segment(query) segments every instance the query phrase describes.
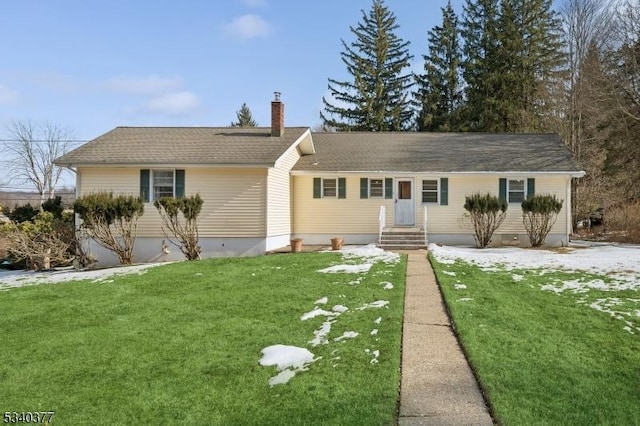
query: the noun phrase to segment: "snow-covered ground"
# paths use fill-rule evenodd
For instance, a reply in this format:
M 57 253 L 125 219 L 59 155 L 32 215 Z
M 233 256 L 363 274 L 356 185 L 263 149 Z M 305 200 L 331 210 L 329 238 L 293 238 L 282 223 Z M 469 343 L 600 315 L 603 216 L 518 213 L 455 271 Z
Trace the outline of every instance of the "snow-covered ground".
M 0 290 L 5 289 L 29 285 L 52 284 L 63 282 L 83 280 L 89 280 L 94 283 L 105 282 L 109 282 L 116 276 L 131 274 L 143 274 L 150 268 L 166 264 L 167 263 L 151 263 L 145 264 L 101 269 L 82 271 L 77 271 L 72 268 L 66 268 L 50 271 L 39 271 L 41 272 L 19 270 L 13 271 L 0 271 Z
M 590 296 L 590 291 L 615 292 L 628 290 L 640 291 L 640 245 L 609 244 L 580 242 L 567 248 L 554 250 L 513 248 L 513 247 L 479 249 L 473 248 L 430 245 L 429 250 L 438 262 L 447 265 L 452 265 L 458 260 L 476 265 L 486 272 L 514 271 L 511 276 L 514 283 L 521 285 L 526 283 L 526 276 L 515 272 L 526 271 L 535 276 L 540 277 L 555 271 L 574 272 L 577 276 L 565 280 L 549 277 L 547 282 L 539 286 L 540 290 L 563 294 L 579 295 L 576 302 L 605 313 L 624 323 L 624 329 L 633 335 L 640 330 L 640 296 L 631 298 L 612 297 Z M 455 290 L 466 290 L 468 283 L 463 284 L 459 278 L 454 286 Z M 445 274 L 456 278 L 456 272 L 444 270 Z M 471 298 L 463 297 L 457 301 L 472 302 Z
M 324 321 L 313 333 L 313 337 L 306 343 L 313 348 L 321 345 L 340 344 L 347 344 L 349 340 L 356 339 L 362 334 L 377 336 L 379 331 L 376 326 L 382 322 L 382 317 L 378 317 L 371 325 L 371 329 L 358 331 L 352 330 L 346 331 L 332 339 L 329 338 L 332 328 L 340 319 L 344 315 L 356 315 L 361 311 L 368 309 L 388 309 L 389 300 L 377 300 L 351 307 L 343 305 L 349 302 L 340 298 L 341 303 L 331 306 L 331 301 L 328 296 L 319 296 L 314 303 L 314 308 L 300 315 L 299 320 L 306 321 L 318 317 L 324 317 Z M 278 373 L 269 379 L 269 386 L 285 384 L 298 373 L 309 370 L 310 364 L 318 360 L 312 352 L 305 348 L 281 344 L 275 344 L 263 349 L 263 356 L 258 363 L 264 366 L 276 366 Z M 398 262 L 401 258 L 398 254 L 384 251 L 374 245 L 345 247 L 341 251 L 343 264 L 329 266 L 318 271 L 320 273 L 337 273 L 358 274 L 358 278 L 348 283 L 351 285 L 358 285 L 374 264 L 380 262 L 391 264 Z M 380 354 L 379 349 L 368 348 L 364 351 L 371 356 L 370 365 L 378 365 Z M 386 281 L 382 281 L 378 284 L 385 290 L 390 290 L 394 288 L 393 283 Z M 341 360 L 341 356 L 333 356 L 330 361 L 334 367 Z M 339 349 L 334 349 L 331 355 L 336 355 Z

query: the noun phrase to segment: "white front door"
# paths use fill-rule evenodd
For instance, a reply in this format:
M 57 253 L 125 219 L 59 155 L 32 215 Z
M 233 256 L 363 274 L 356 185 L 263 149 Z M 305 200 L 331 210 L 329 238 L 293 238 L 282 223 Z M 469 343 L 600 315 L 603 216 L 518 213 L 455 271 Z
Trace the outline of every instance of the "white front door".
M 415 223 L 415 210 L 414 212 L 415 204 L 413 198 L 413 179 L 409 178 L 398 178 L 396 181 L 395 206 L 395 225 L 404 226 L 413 226 Z

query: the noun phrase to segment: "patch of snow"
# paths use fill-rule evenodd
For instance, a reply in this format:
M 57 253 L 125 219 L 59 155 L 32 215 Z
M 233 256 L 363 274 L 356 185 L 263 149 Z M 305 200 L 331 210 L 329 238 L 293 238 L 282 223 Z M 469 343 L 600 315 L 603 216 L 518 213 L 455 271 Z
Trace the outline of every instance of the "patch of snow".
M 355 258 L 359 259 L 363 259 L 369 262 L 374 263 L 381 261 L 387 263 L 397 263 L 400 259 L 400 255 L 396 253 L 385 251 L 374 244 L 370 244 L 365 246 L 346 247 L 340 250 L 344 259 L 351 259 Z
M 348 331 L 346 332 L 345 332 L 340 336 L 336 338 L 333 340 L 337 342 L 345 339 L 350 339 L 355 338 L 360 335 L 358 334 L 360 333 L 353 331 Z
M 380 284 L 385 286 L 383 287 L 385 290 L 389 290 L 394 288 L 393 284 L 390 282 L 381 282 Z
M 143 275 L 150 268 L 165 265 L 172 262 L 166 262 L 164 263 L 152 263 L 128 266 L 124 266 L 84 271 L 77 271 L 72 268 L 62 268 L 51 271 L 17 271 L 13 270 L 5 271 L 0 271 L 0 288 L 6 288 L 19 287 L 28 285 L 51 284 L 73 281 L 88 280 L 95 283 L 103 283 L 107 280 L 115 277 L 133 274 Z
M 323 322 L 320 328 L 314 331 L 314 338 L 308 342 L 312 346 L 317 346 L 322 345 L 330 343 L 329 342 L 327 337 L 331 329 L 332 324 L 336 320 L 330 320 Z
M 313 310 L 305 313 L 299 318 L 303 321 L 319 316 L 331 317 L 337 315 L 339 315 L 335 312 L 328 311 L 321 309 L 317 308 Z
M 377 335 L 379 330 L 377 329 L 373 329 L 370 333 L 370 335 Z
M 360 307 L 356 308 L 358 310 L 362 310 L 370 308 L 379 308 L 386 307 L 389 303 L 389 301 L 382 300 L 378 300 L 368 304 L 366 304 Z
M 340 313 L 342 313 L 348 310 L 348 307 L 347 307 L 343 305 L 335 305 L 334 307 L 333 305 L 332 311 Z
M 438 262 L 445 264 L 452 264 L 459 260 L 474 264 L 488 272 L 519 269 L 524 270 L 539 269 L 541 274 L 553 270 L 578 271 L 607 276 L 618 281 L 618 286 L 613 290 L 628 289 L 640 289 L 640 246 L 636 245 L 612 244 L 592 245 L 585 248 L 574 249 L 561 253 L 551 250 L 536 250 L 513 247 L 487 248 L 481 250 L 467 247 L 439 246 L 435 244 L 429 244 L 429 250 Z M 622 282 L 627 286 L 621 287 Z
M 524 276 L 519 274 L 512 274 L 512 280 L 515 282 L 519 282 L 523 280 L 524 278 Z
M 372 364 L 377 364 L 378 362 L 378 358 L 380 354 L 379 350 L 376 350 L 372 352 L 373 358 L 370 362 Z
M 454 287 L 456 290 L 460 290 L 467 289 L 467 286 L 464 284 L 455 284 Z
M 353 286 L 355 285 L 359 285 L 361 282 L 363 278 L 361 277 L 354 280 L 349 281 L 348 284 Z
M 372 263 L 367 263 L 363 264 L 356 265 L 348 264 L 337 265 L 322 269 L 317 272 L 326 273 L 365 273 L 369 271 L 373 265 Z
M 443 271 L 442 270 L 443 274 L 451 276 L 456 276 L 456 272 L 450 271 Z
M 472 298 L 464 297 L 466 298 L 461 298 L 456 300 L 460 302 L 472 301 L 474 299 Z
M 328 303 L 328 297 L 325 296 L 315 301 L 314 304 L 324 304 Z
M 375 324 L 380 324 L 382 320 L 382 319 L 383 318 L 379 317 L 375 320 L 374 321 Z
M 261 352 L 263 355 L 259 362 L 260 366 L 275 366 L 280 373 L 273 377 L 269 381 L 270 386 L 287 383 L 290 379 L 294 377 L 297 372 L 308 370 L 308 365 L 318 360 L 320 358 L 314 358 L 314 354 L 307 349 L 293 346 L 282 345 L 278 344 L 264 348 Z

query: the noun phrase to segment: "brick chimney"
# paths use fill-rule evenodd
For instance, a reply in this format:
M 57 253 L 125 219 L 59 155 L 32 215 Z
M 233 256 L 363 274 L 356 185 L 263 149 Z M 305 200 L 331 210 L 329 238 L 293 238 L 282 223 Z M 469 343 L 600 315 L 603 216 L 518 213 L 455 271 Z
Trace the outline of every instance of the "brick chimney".
M 284 132 L 284 104 L 280 100 L 281 92 L 274 92 L 274 99 L 271 103 L 271 136 L 276 137 L 281 137 Z

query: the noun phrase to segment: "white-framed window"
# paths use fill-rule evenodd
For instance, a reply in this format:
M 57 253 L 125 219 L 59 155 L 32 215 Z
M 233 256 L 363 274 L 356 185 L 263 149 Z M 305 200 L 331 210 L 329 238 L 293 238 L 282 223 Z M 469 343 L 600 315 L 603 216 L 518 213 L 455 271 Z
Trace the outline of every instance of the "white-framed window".
M 159 199 L 162 197 L 175 197 L 175 170 L 158 170 L 152 169 L 151 172 L 152 194 L 152 199 L 151 201 Z
M 508 185 L 507 189 L 508 195 L 508 203 L 520 203 L 525 200 L 526 196 L 526 179 L 508 179 L 507 183 Z
M 334 179 L 328 179 L 324 178 L 326 179 L 322 179 L 322 196 L 325 197 L 337 197 L 337 179 L 333 178 Z
M 140 196 L 144 202 L 148 203 L 163 197 L 184 197 L 185 191 L 185 169 L 140 169 Z
M 422 203 L 438 203 L 438 179 L 427 179 L 422 181 Z
M 374 198 L 372 197 L 377 197 L 381 198 L 384 197 L 384 180 L 382 179 L 369 179 L 369 197 Z

